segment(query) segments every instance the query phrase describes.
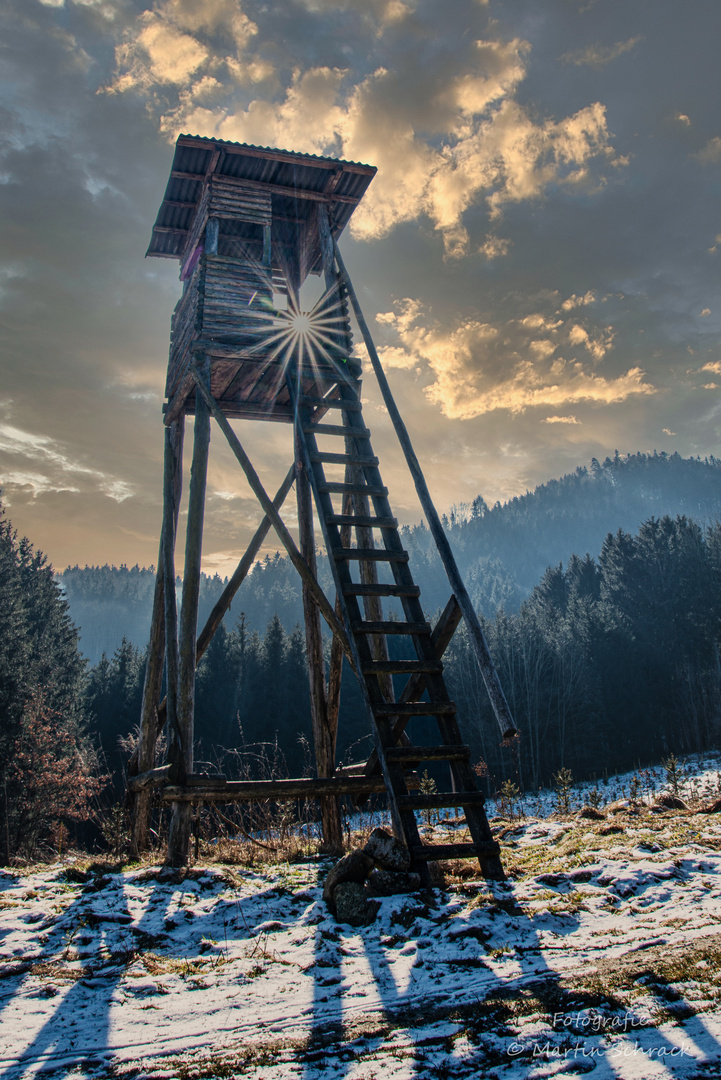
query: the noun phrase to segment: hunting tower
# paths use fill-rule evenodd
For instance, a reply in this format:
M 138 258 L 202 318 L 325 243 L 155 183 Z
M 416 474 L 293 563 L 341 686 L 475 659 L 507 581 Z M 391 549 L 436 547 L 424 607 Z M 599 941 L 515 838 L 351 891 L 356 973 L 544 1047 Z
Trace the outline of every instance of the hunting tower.
M 319 798 L 324 841 L 329 851 L 342 848 L 338 796 L 349 795 L 361 802 L 375 791 L 386 794 L 394 831 L 409 847 L 415 869 L 428 881 L 428 861 L 452 857 L 478 857 L 486 877 L 503 877 L 501 863 L 444 679 L 442 657 L 459 622 L 464 617 L 503 737 L 516 732 L 481 630 L 391 392 L 336 242 L 377 170 L 361 163 L 181 135 L 147 255 L 178 259 L 183 292 L 173 315 L 166 390 L 163 522 L 138 746 L 131 762 L 129 786 L 134 800 L 134 844 L 139 851 L 147 844 L 151 793 L 156 786 L 173 809 L 169 841 L 169 863 L 180 866 L 188 859 L 192 806 L 205 802 Z M 317 777 L 240 783 L 193 772 L 195 668 L 272 527 L 301 577 Z M 452 596 L 435 626 L 428 624 L 361 411 L 361 363 L 352 350 L 351 307 L 448 577 Z M 197 623 L 204 507 L 211 417 L 222 431 L 265 515 L 200 635 Z M 267 494 L 230 420 L 274 421 L 293 425 L 293 462 L 274 499 Z M 341 769 L 335 764 L 343 657 L 356 673 L 375 745 L 369 760 Z M 463 806 L 471 842 L 430 846 L 421 843 L 415 810 Z M 195 415 L 181 607 L 176 611 L 175 544 L 180 499 L 184 419 Z M 449 763 L 452 791 L 419 794 L 418 766 L 430 761 Z M 317 581 L 315 530 L 319 529 L 332 572 L 336 596 L 328 598 Z M 293 484 L 296 489 L 299 541 L 297 546 L 278 512 Z M 300 287 L 310 274 L 322 276 L 322 298 L 308 311 L 301 310 Z M 437 735 L 432 746 L 414 744 L 411 734 L 418 717 L 431 718 Z M 392 660 L 389 636 L 404 637 L 412 659 Z M 167 723 L 168 764 L 155 767 L 157 738 Z M 328 676 L 324 665 L 321 618 L 333 634 Z M 160 702 L 163 667 L 167 673 L 167 698 Z

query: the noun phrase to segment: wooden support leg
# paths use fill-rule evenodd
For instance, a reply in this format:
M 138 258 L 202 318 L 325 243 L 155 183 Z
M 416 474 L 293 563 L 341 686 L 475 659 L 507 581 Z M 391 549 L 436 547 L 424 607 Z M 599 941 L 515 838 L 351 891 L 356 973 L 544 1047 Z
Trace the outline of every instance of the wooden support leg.
M 317 773 L 319 778 L 330 778 L 334 775 L 337 728 L 329 724 L 320 615 L 315 599 L 304 583 L 303 588 L 303 602 L 313 731 Z M 296 434 L 296 489 L 301 553 L 313 574 L 317 575 L 312 509 L 312 493 Z M 342 830 L 339 801 L 337 797 L 320 799 L 323 850 L 331 854 L 342 854 Z
M 343 658 L 343 645 L 335 634 L 332 639 L 328 679 L 327 703 L 328 725 L 337 735 L 341 689 Z M 353 511 L 352 496 L 346 493 L 343 497 L 341 507 L 341 514 L 350 515 Z M 345 547 L 350 546 L 351 527 L 346 525 L 341 527 L 340 533 L 341 545 Z M 345 483 L 352 483 L 352 466 L 347 465 L 345 469 Z M 335 610 L 339 621 L 342 617 L 340 601 L 337 597 Z
M 178 633 L 175 582 L 175 540 L 177 524 L 177 510 L 174 481 L 176 470 L 182 471 L 180 461 L 176 460 L 173 453 L 173 437 L 170 429 L 166 429 L 166 447 L 164 477 L 164 501 L 162 538 L 163 564 L 167 693 L 168 756 L 171 765 L 177 759 L 178 731 L 177 706 L 178 702 Z
M 164 541 L 161 535 L 148 650 L 137 749 L 134 758 L 134 768 L 128 770 L 130 775 L 148 771 L 154 767 L 158 734 L 158 709 L 161 689 L 165 650 L 165 591 L 164 568 Z M 172 531 L 175 536 L 182 481 L 182 449 L 184 422 L 182 417 L 171 425 L 165 451 L 170 458 L 170 468 L 172 472 L 172 502 L 168 508 L 173 514 Z M 149 787 L 138 791 L 133 800 L 132 821 L 132 853 L 135 858 L 148 848 L 152 792 Z
M 193 772 L 194 750 L 193 744 L 197 621 L 201 566 L 202 539 L 210 430 L 210 415 L 204 396 L 199 392 L 196 396 L 193 455 L 189 493 L 188 516 L 180 625 L 177 729 L 178 740 L 175 746 L 175 759 L 171 762 L 177 776 L 175 782 L 183 784 L 187 776 Z M 168 863 L 172 866 L 184 866 L 188 863 L 192 815 L 191 803 L 178 802 L 174 804 L 169 836 Z M 209 384 L 209 362 L 205 363 L 202 374 L 205 384 Z
M 199 635 L 196 647 L 196 667 L 200 662 L 231 604 L 233 599 L 252 567 L 264 540 L 272 526 L 269 518 L 265 516 L 258 528 L 234 572 L 213 608 L 203 629 Z M 276 510 L 280 509 L 294 481 L 295 469 L 293 464 L 272 503 Z M 157 707 L 156 732 L 156 742 L 166 722 L 167 716 L 167 698 L 164 698 Z M 134 776 L 141 772 L 138 766 L 138 746 L 128 763 L 128 776 Z M 179 505 L 179 493 L 175 506 Z

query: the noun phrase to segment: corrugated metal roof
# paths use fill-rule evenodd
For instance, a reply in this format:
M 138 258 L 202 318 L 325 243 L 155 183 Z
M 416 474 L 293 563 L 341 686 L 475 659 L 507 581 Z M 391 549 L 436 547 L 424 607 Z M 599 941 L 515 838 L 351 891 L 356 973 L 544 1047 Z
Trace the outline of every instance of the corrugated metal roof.
M 318 198 L 332 205 L 333 232 L 337 236 L 341 233 L 377 171 L 373 166 L 326 157 L 189 135 L 180 135 L 177 141 L 169 180 L 146 255 L 179 259 L 205 183 L 211 176 L 232 177 L 270 188 L 273 198 L 273 215 L 308 219 Z

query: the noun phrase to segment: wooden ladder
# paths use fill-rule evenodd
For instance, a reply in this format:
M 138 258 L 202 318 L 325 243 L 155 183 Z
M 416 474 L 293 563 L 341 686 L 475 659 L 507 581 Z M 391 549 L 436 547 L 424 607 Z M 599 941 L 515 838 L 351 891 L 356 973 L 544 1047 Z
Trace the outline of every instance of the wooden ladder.
M 427 863 L 441 859 L 477 857 L 486 878 L 503 879 L 499 845 L 493 838 L 471 764 L 469 747 L 462 742 L 455 709 L 446 689 L 440 657 L 461 615 L 453 597 L 435 632 L 427 622 L 398 529 L 362 414 L 359 381 L 351 364 L 329 397 L 311 397 L 298 392 L 291 372 L 287 381 L 295 409 L 296 437 L 312 489 L 337 595 L 337 602 L 345 622 L 362 693 L 375 737 L 375 749 L 365 768 L 365 774 L 383 773 L 394 831 L 409 846 L 413 866 L 426 884 L 431 882 Z M 414 811 L 463 807 L 471 837 L 470 843 L 423 844 Z M 454 791 L 411 794 L 408 781 L 412 772 L 425 762 L 448 762 Z M 405 730 L 411 718 L 422 716 L 435 718 L 439 741 L 433 746 L 412 745 Z M 387 637 L 402 634 L 411 640 L 417 658 L 411 660 L 390 660 Z M 398 597 L 404 619 L 384 619 L 381 604 L 382 597 Z M 319 437 L 343 440 L 343 447 L 333 451 L 317 447 Z M 394 673 L 409 677 L 402 692 L 395 700 L 392 681 Z M 344 480 L 328 480 L 325 466 L 344 466 Z M 340 414 L 340 423 L 323 422 L 328 409 Z M 392 582 L 379 582 L 378 569 L 387 566 Z M 340 513 L 333 504 L 332 495 L 341 496 Z M 354 580 L 351 567 L 358 565 L 360 580 Z M 373 533 L 379 533 L 382 543 L 377 547 Z M 428 701 L 419 700 L 426 691 Z

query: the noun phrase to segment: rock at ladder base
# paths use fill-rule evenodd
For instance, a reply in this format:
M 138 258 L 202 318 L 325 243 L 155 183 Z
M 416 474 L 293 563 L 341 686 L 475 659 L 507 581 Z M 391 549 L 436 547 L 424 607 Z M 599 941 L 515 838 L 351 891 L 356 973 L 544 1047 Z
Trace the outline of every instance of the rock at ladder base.
M 363 850 L 382 869 L 395 872 L 405 872 L 409 870 L 411 863 L 410 853 L 404 844 L 385 830 L 381 828 L 375 828 L 371 834 Z
M 361 850 L 354 850 L 342 858 L 334 865 L 325 879 L 323 891 L 323 899 L 334 914 L 335 912 L 335 892 L 339 884 L 347 882 L 364 883 L 374 868 L 374 859 Z
M 371 924 L 375 919 L 379 905 L 376 901 L 371 900 L 364 885 L 358 882 L 350 881 L 343 881 L 336 885 L 334 892 L 335 912 L 337 922 L 348 924 L 354 927 L 359 927 Z
M 403 872 L 394 872 L 381 869 L 377 869 L 372 872 L 368 880 L 369 889 L 373 895 L 382 896 L 388 896 L 418 891 L 421 887 L 421 879 L 419 873 Z

